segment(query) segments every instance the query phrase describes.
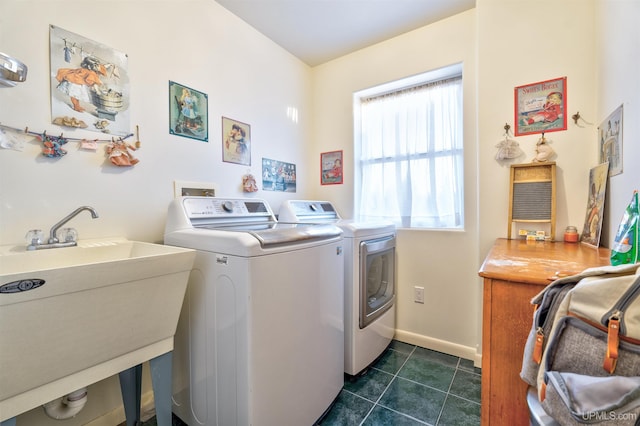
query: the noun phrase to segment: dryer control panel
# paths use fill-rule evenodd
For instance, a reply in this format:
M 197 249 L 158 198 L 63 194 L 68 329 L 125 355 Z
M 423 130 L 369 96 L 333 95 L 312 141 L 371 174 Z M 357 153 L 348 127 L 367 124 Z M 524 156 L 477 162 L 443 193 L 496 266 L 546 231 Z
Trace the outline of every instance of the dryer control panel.
M 340 218 L 335 208 L 330 202 L 324 201 L 294 200 L 285 200 L 282 205 L 279 214 L 279 221 L 296 223 L 301 222 L 334 222 Z
M 237 220 L 258 220 L 275 221 L 275 217 L 272 212 L 268 204 L 262 200 L 254 200 L 207 197 L 184 197 L 182 201 L 184 210 L 188 218 L 193 221 L 198 221 L 204 219 L 208 219 L 215 222 L 217 220 L 225 221 L 231 218 Z

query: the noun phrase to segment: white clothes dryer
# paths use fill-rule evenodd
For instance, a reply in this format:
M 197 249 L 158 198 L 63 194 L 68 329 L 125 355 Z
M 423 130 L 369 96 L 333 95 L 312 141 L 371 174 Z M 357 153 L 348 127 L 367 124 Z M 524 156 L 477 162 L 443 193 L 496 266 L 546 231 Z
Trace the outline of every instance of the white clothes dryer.
M 333 223 L 342 229 L 345 242 L 345 276 L 344 280 L 345 322 L 345 348 L 344 371 L 351 376 L 359 374 L 381 355 L 393 338 L 395 331 L 395 265 L 396 229 L 394 223 L 385 221 L 364 222 L 342 219 L 331 202 L 323 201 L 297 200 L 286 200 L 281 206 L 278 217 L 279 223 Z
M 170 204 L 165 232 L 165 244 L 196 249 L 196 255 L 175 337 L 173 384 L 173 411 L 189 425 L 230 426 L 312 425 L 329 408 L 343 386 L 344 331 L 343 308 L 344 261 L 342 231 L 336 226 L 329 224 L 319 226 L 279 224 L 265 200 L 229 199 L 187 196 L 176 199 Z

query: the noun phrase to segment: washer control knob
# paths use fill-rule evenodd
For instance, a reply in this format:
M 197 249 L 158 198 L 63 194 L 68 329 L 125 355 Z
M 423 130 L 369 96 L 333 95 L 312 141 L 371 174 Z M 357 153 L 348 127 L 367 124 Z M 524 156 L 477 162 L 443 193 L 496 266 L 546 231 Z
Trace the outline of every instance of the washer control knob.
M 229 212 L 233 212 L 233 203 L 230 201 L 225 201 L 222 206 L 224 211 Z

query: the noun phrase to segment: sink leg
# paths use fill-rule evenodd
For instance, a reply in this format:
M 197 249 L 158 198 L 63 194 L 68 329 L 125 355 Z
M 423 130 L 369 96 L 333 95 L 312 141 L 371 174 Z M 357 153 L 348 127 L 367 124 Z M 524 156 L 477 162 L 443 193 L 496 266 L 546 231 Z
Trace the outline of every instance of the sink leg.
M 16 417 L 12 417 L 14 418 L 11 418 L 1 422 L 0 425 L 1 426 L 16 426 Z
M 142 380 L 142 363 L 127 370 L 120 372 L 119 375 L 120 384 L 125 411 L 126 423 L 127 426 L 135 426 L 141 424 L 140 419 L 141 394 Z
M 152 384 L 154 394 L 154 398 L 157 426 L 172 426 L 172 351 L 171 351 L 150 360 Z

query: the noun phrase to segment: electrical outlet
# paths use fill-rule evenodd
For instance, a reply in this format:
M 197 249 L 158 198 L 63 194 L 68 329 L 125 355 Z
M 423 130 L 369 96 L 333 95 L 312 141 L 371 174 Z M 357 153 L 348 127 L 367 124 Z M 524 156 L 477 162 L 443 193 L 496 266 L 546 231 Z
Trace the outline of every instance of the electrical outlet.
M 424 287 L 414 286 L 414 302 L 424 304 Z

